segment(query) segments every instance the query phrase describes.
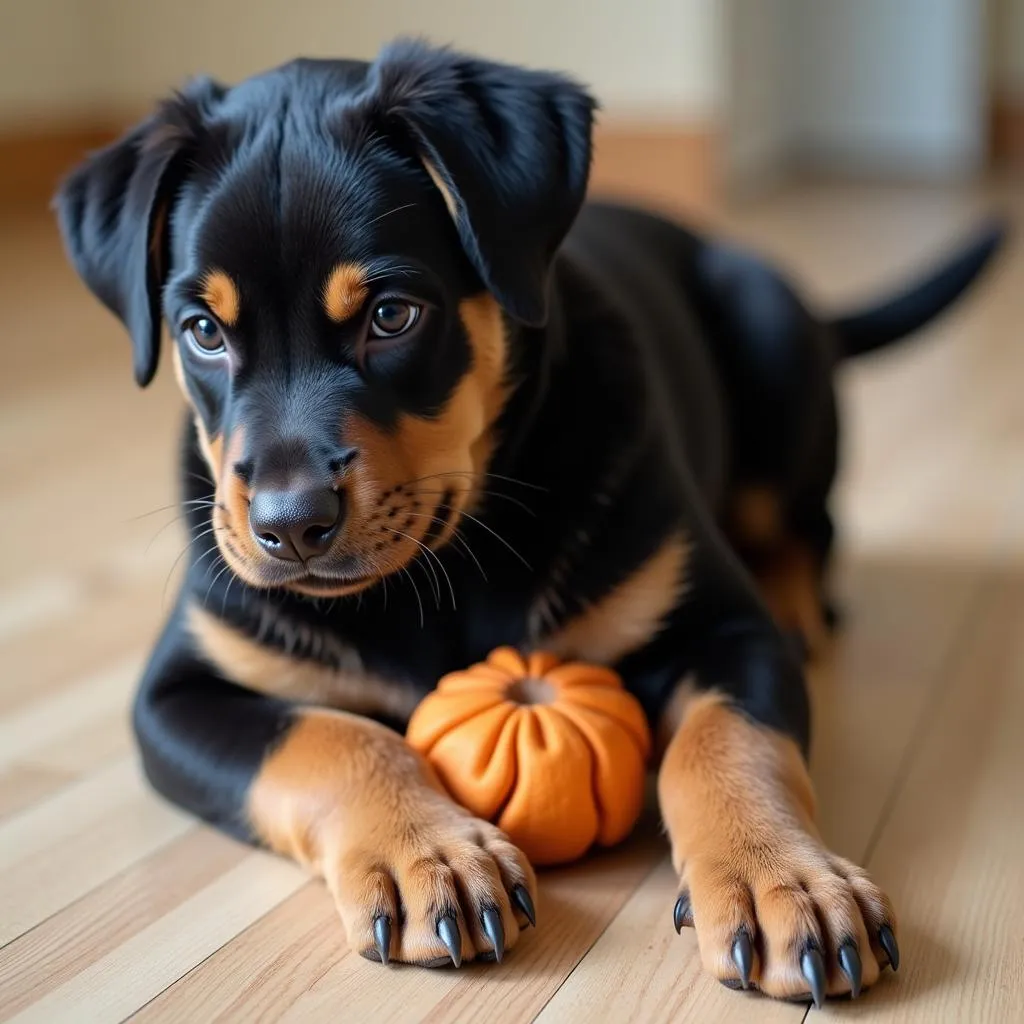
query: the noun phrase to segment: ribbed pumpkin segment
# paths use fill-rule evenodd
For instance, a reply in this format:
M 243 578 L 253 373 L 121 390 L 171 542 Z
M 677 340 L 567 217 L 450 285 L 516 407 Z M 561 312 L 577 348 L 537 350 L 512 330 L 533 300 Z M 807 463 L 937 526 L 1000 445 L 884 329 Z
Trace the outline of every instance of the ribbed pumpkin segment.
M 592 754 L 592 798 L 596 804 L 597 824 L 596 843 L 605 846 L 614 845 L 628 836 L 642 809 L 645 768 L 645 760 L 632 737 L 611 718 L 585 707 L 564 702 L 559 705 L 559 713 L 580 731 Z
M 498 822 L 535 865 L 563 863 L 582 856 L 594 841 L 599 825 L 591 784 L 592 753 L 576 729 L 568 728 L 561 714 L 552 707 L 539 705 L 527 710 L 520 725 L 516 752 L 518 771 L 515 788 Z
M 554 656 L 540 651 L 525 658 L 512 648 L 498 648 L 482 663 L 445 677 L 417 708 L 406 732 L 409 743 L 428 758 L 452 797 L 477 815 L 497 823 L 536 865 L 563 863 L 579 857 L 593 844 L 610 845 L 627 836 L 642 808 L 645 765 L 652 745 L 643 710 L 610 669 L 578 663 L 560 664 Z

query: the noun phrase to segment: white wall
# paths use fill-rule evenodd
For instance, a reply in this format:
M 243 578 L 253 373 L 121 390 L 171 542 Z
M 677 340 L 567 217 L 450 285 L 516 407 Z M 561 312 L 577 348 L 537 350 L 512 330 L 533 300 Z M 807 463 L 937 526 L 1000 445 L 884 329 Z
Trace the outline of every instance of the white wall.
M 801 0 L 789 56 L 796 74 L 796 145 L 818 163 L 848 171 L 945 175 L 969 172 L 979 167 L 984 157 L 987 107 L 985 9 L 979 0 Z
M 610 114 L 621 113 L 676 120 L 708 120 L 720 112 L 723 88 L 721 8 L 718 0 L 453 0 L 57 0 L 0 0 L 4 7 L 19 7 L 13 31 L 0 27 L 0 114 L 18 111 L 23 104 L 59 113 L 100 97 L 109 105 L 134 110 L 149 103 L 193 73 L 205 71 L 230 82 L 298 55 L 371 57 L 381 44 L 397 34 L 425 34 L 437 42 L 454 43 L 501 59 L 569 70 L 593 87 Z M 41 61 L 44 75 L 31 73 Z
M 798 13 L 797 0 L 728 0 L 725 21 L 727 81 L 727 151 L 725 155 L 728 178 L 734 191 L 745 191 L 772 183 L 782 175 L 791 158 L 796 122 L 794 107 L 794 85 L 790 49 Z

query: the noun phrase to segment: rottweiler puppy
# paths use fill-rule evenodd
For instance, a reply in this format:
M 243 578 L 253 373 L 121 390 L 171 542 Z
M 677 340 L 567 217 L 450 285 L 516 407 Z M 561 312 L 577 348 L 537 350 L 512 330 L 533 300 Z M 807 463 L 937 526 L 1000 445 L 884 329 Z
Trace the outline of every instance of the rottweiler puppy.
M 56 201 L 67 250 L 84 282 L 128 327 L 140 386 L 153 379 L 165 321 L 176 374 L 190 407 L 182 449 L 182 503 L 192 540 L 184 585 L 139 689 L 133 720 L 147 776 L 159 793 L 230 834 L 297 859 L 326 880 L 353 947 L 371 959 L 432 965 L 501 958 L 535 920 L 536 880 L 527 859 L 499 830 L 455 805 L 401 733 L 411 711 L 441 676 L 507 644 L 615 666 L 663 739 L 657 793 L 680 883 L 673 923 L 695 926 L 704 967 L 725 984 L 792 998 L 858 993 L 900 962 L 892 904 L 862 869 L 829 851 L 818 832 L 807 766 L 809 703 L 795 633 L 813 648 L 826 633 L 824 579 L 833 533 L 828 504 L 838 449 L 833 374 L 840 359 L 907 335 L 956 299 L 997 247 L 999 229 L 987 231 L 927 280 L 877 308 L 826 322 L 814 316 L 781 277 L 756 259 L 644 212 L 585 203 L 595 102 L 572 80 L 401 40 L 370 62 L 299 60 L 230 88 L 199 79 L 70 175 Z

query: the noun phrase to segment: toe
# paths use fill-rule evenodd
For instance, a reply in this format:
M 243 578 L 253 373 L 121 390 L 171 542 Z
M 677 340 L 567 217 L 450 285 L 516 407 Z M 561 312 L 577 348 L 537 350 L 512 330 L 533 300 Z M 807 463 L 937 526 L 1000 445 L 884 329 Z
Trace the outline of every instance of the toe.
M 509 840 L 505 834 L 495 827 L 489 825 L 481 829 L 479 844 L 493 860 L 504 891 L 510 901 L 511 911 L 518 930 L 528 925 L 536 926 L 536 906 L 537 890 L 535 873 L 525 854 Z
M 734 982 L 740 987 L 747 987 L 758 978 L 757 926 L 752 895 L 746 884 L 725 866 L 707 866 L 698 862 L 688 865 L 685 892 L 689 892 L 689 910 L 677 900 L 674 918 L 685 925 L 687 916 L 695 923 L 702 962 L 708 971 L 725 983 Z

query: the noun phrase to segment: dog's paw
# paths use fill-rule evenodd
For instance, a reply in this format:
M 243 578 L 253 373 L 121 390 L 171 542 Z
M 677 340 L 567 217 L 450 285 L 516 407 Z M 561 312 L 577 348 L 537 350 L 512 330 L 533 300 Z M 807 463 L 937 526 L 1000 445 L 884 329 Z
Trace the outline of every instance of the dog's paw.
M 325 867 L 325 877 L 333 893 L 352 948 L 369 959 L 385 963 L 398 961 L 432 967 L 455 965 L 474 959 L 501 961 L 527 924 L 535 924 L 536 882 L 529 860 L 496 827 L 473 817 L 447 800 L 428 799 L 420 810 L 395 817 L 352 844 L 343 843 Z
M 791 833 L 766 837 L 763 844 L 736 849 L 727 857 L 694 856 L 683 867 L 680 893 L 672 914 L 676 928 L 695 926 L 703 966 L 724 984 L 733 988 L 755 988 L 771 996 L 786 999 L 811 999 L 820 1007 L 826 996 L 857 995 L 876 982 L 883 967 L 900 965 L 894 917 L 889 899 L 859 867 L 828 852 L 815 837 L 796 829 Z

